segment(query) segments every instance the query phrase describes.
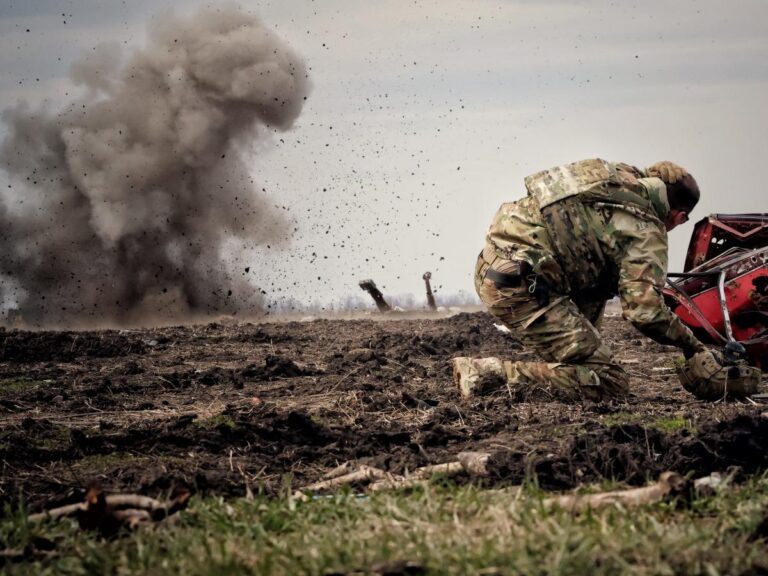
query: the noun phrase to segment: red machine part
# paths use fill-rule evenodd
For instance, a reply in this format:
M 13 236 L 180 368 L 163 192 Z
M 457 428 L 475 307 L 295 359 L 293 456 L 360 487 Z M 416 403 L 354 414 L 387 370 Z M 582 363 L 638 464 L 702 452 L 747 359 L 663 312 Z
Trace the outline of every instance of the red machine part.
M 677 305 L 673 310 L 691 329 L 707 331 L 714 343 L 722 344 L 726 342 L 725 333 L 725 318 L 722 312 L 717 286 L 713 286 L 692 297 L 698 311 L 685 300 L 677 301 Z M 747 325 L 738 321 L 743 313 L 757 309 L 753 297 L 758 295 L 754 281 L 759 278 L 765 278 L 768 282 L 768 270 L 761 268 L 749 272 L 742 276 L 726 282 L 724 288 L 727 310 L 734 322 L 732 327 L 734 339 L 738 341 L 748 340 L 761 331 L 759 324 Z M 708 322 L 702 321 L 702 315 L 706 318 Z M 711 333 L 713 327 L 716 333 Z
M 768 246 L 768 214 L 751 213 L 731 215 L 713 214 L 696 223 L 689 246 L 683 271 L 688 271 L 698 267 L 729 249 L 734 247 L 751 248 L 759 248 Z
M 671 274 L 663 294 L 668 305 L 703 341 L 722 346 L 731 339 L 744 344 L 750 362 L 756 366 L 768 366 L 768 214 L 743 214 L 739 215 L 711 215 L 696 224 L 689 246 L 684 273 Z

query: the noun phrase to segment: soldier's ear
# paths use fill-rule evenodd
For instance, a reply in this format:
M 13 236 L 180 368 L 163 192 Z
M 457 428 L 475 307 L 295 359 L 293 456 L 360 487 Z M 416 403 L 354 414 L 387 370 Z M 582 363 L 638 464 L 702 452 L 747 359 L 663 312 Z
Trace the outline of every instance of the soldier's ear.
M 667 216 L 665 220 L 665 226 L 667 231 L 671 231 L 678 226 L 688 221 L 688 213 L 685 211 L 672 208 Z

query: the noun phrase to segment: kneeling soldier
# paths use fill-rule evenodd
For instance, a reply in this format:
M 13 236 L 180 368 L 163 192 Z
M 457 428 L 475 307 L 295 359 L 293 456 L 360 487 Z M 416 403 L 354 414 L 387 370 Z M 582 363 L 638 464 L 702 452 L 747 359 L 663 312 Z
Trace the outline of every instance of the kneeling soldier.
M 464 396 L 469 396 L 486 374 L 498 377 L 515 387 L 546 386 L 561 397 L 599 400 L 624 397 L 628 391 L 628 376 L 601 339 L 598 329 L 607 300 L 618 294 L 624 315 L 640 332 L 660 343 L 679 347 L 688 359 L 706 348 L 665 304 L 661 293 L 666 280 L 668 256 L 667 232 L 684 222 L 699 200 L 699 187 L 688 171 L 671 162 L 659 162 L 644 170 L 625 164 L 592 159 L 550 169 L 525 178 L 528 195 L 519 201 L 503 204 L 494 218 L 475 268 L 475 288 L 491 314 L 509 328 L 516 339 L 539 354 L 547 363 L 463 358 L 454 358 L 454 378 Z

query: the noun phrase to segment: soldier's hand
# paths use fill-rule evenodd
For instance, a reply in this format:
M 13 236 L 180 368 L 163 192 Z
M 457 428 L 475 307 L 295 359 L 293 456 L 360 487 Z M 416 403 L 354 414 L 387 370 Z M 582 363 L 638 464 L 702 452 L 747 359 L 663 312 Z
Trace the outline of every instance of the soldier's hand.
M 660 161 L 650 166 L 645 170 L 649 177 L 657 177 L 666 183 L 673 184 L 680 180 L 688 174 L 687 170 L 680 166 L 670 161 Z
M 725 364 L 723 358 L 708 349 L 696 354 L 685 362 L 683 366 L 677 367 L 677 374 L 682 386 L 696 397 L 703 400 L 718 400 L 726 397 L 739 398 L 750 396 L 758 392 L 761 379 L 761 370 L 750 366 L 743 360 L 735 362 L 732 366 Z

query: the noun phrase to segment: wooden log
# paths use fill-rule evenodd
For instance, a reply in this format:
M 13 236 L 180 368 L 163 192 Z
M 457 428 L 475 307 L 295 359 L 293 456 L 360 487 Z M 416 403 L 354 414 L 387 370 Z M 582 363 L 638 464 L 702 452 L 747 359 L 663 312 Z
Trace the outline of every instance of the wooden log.
M 97 495 L 89 491 L 88 501 L 64 506 L 34 514 L 28 517 L 29 523 L 38 523 L 45 520 L 66 517 L 77 517 L 92 510 L 97 506 L 104 508 L 98 514 L 115 514 L 120 511 L 127 510 L 146 512 L 149 517 L 154 520 L 160 520 L 186 507 L 191 496 L 190 492 L 185 492 L 167 504 L 150 497 L 132 494 Z
M 392 489 L 413 487 L 422 484 L 431 477 L 437 474 L 452 476 L 463 473 L 473 476 L 482 477 L 488 475 L 487 462 L 490 457 L 490 453 L 467 451 L 458 454 L 458 460 L 450 462 L 426 466 L 416 469 L 407 477 L 398 479 L 386 478 L 375 481 L 369 487 L 369 491 L 378 491 Z
M 28 555 L 27 551 L 20 549 L 4 549 L 0 551 L 0 559 L 8 561 L 15 562 L 25 559 Z
M 299 492 L 314 492 L 327 490 L 350 484 L 357 482 L 369 482 L 387 477 L 389 475 L 385 471 L 365 465 L 361 465 L 358 469 L 352 472 L 317 482 L 304 487 Z
M 458 454 L 458 459 L 467 473 L 473 476 L 478 476 L 482 477 L 488 475 L 487 463 L 491 455 L 490 453 L 481 452 L 467 451 Z
M 406 479 L 410 480 L 411 479 L 417 480 L 422 479 L 427 479 L 435 475 L 440 474 L 448 476 L 452 476 L 464 472 L 464 467 L 461 462 L 457 461 L 454 462 L 450 462 L 426 466 L 418 468 L 411 473 Z
M 118 524 L 133 529 L 137 528 L 140 524 L 149 524 L 153 519 L 151 514 L 149 511 L 141 509 L 123 509 L 110 511 L 112 516 Z
M 375 492 L 394 489 L 405 488 L 411 488 L 418 485 L 424 484 L 433 476 L 439 474 L 447 476 L 452 476 L 464 472 L 464 467 L 460 462 L 456 461 L 426 466 L 418 468 L 406 477 L 387 475 L 389 476 L 372 482 L 368 487 L 368 491 Z
M 87 505 L 84 503 L 77 503 L 48 510 L 28 516 L 28 521 L 32 523 L 37 523 L 50 518 L 54 519 L 56 518 L 73 516 L 85 510 Z
M 336 478 L 348 473 L 351 471 L 353 465 L 351 461 L 347 461 L 337 466 L 322 476 L 324 480 Z
M 112 495 L 106 495 L 105 499 L 107 506 L 117 509 L 131 508 L 150 511 L 166 507 L 167 505 L 153 498 L 141 495 L 127 494 L 116 494 Z
M 370 484 L 367 489 L 370 492 L 376 492 L 388 490 L 392 490 L 402 488 L 409 488 L 426 483 L 427 479 L 420 478 L 406 477 L 399 476 L 397 477 L 380 479 Z
M 675 472 L 665 472 L 661 474 L 658 482 L 646 487 L 592 494 L 578 495 L 568 495 L 544 499 L 543 506 L 548 509 L 557 508 L 573 512 L 578 512 L 588 509 L 596 509 L 612 505 L 621 505 L 625 507 L 633 507 L 660 502 L 670 497 L 682 494 L 689 487 L 689 481 Z

